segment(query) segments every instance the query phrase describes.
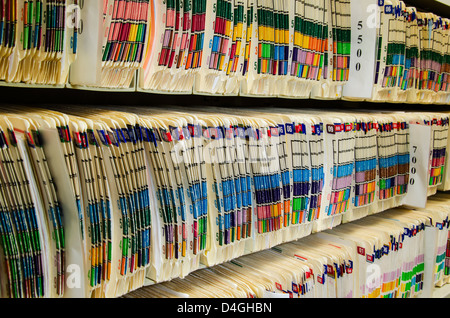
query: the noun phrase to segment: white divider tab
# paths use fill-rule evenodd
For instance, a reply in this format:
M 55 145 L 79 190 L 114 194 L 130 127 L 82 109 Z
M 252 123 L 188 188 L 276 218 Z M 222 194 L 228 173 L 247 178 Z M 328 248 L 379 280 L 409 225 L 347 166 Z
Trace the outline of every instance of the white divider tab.
M 437 227 L 427 226 L 425 227 L 424 250 L 424 267 L 423 290 L 419 297 L 422 298 L 428 298 L 432 297 L 432 295 L 434 284 L 434 275 L 436 258 L 436 254 L 437 238 L 439 230 Z
M 431 126 L 416 124 L 410 124 L 410 174 L 407 193 L 404 198 L 403 204 L 412 207 L 421 208 L 425 208 L 427 200 L 428 175 L 429 161 L 431 150 Z
M 74 63 L 72 64 L 69 79 L 70 84 L 75 85 L 95 86 L 99 84 L 101 79 L 101 63 L 98 62 L 102 60 L 102 49 L 101 45 L 102 41 L 102 26 L 103 20 L 102 11 L 103 1 L 85 1 L 80 5 L 82 20 L 80 21 L 81 25 L 81 29 L 78 35 L 78 56 Z
M 64 298 L 86 298 L 88 294 L 84 279 L 87 274 L 84 267 L 83 246 L 79 225 L 79 221 L 77 205 L 71 189 L 69 174 L 64 159 L 64 155 L 60 147 L 47 147 L 45 152 L 54 184 L 56 185 L 58 200 L 64 214 L 64 220 L 65 248 L 66 276 Z M 50 144 L 56 144 L 60 142 L 60 137 L 56 129 L 43 128 L 40 131 L 45 140 Z
M 376 61 L 377 27 L 379 23 L 379 8 L 376 0 L 351 0 L 351 44 L 350 67 L 349 79 L 343 90 L 343 96 L 351 98 L 371 98 L 372 94 Z

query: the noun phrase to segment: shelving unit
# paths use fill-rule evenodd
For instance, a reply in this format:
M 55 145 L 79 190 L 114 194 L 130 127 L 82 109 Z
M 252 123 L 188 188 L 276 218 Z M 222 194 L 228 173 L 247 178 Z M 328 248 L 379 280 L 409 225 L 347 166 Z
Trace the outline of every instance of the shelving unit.
M 213 106 L 241 108 L 247 107 L 257 109 L 263 107 L 272 107 L 304 109 L 355 110 L 365 109 L 385 111 L 439 111 L 450 110 L 450 106 L 446 105 L 412 104 L 388 103 L 375 103 L 337 100 L 266 98 L 247 97 L 235 96 L 231 97 L 221 96 L 215 96 L 171 94 L 153 94 L 139 91 L 135 81 L 130 89 L 119 90 L 101 89 L 81 87 L 77 88 L 70 85 L 62 86 L 53 86 L 0 83 L 0 103 L 6 106 L 11 105 L 32 105 L 45 107 L 52 105 L 89 105 L 93 107 L 97 105 L 155 107 L 162 107 L 174 105 L 185 107 L 188 111 L 190 106 L 200 107 L 205 106 Z M 438 1 L 420 0 L 405 1 L 408 5 L 415 6 L 422 11 L 431 12 L 450 17 L 450 4 L 445 4 Z M 432 298 L 450 298 L 450 283 L 435 289 Z M 146 280 L 147 285 L 153 284 L 151 280 Z

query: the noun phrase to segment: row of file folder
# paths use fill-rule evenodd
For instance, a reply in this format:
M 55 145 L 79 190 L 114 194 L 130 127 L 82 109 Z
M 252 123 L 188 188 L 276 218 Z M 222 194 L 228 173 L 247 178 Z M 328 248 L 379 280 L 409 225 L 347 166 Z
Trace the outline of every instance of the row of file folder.
M 433 288 L 448 282 L 449 277 L 444 270 L 445 251 L 447 242 L 449 213 L 448 194 L 439 194 L 431 198 L 426 208 L 417 210 L 395 208 L 354 222 L 341 225 L 336 228 L 313 234 L 305 238 L 276 246 L 271 249 L 243 256 L 226 263 L 199 270 L 183 279 L 178 278 L 171 281 L 144 287 L 123 297 L 154 298 L 339 298 L 397 298 L 430 297 Z
M 149 1 L 122 0 L 89 1 L 67 0 L 8 0 L 3 2 L 1 7 L 0 42 L 1 48 L 0 79 L 8 83 L 23 83 L 40 87 L 45 86 L 62 87 L 73 84 L 74 86 L 86 84 L 97 87 L 110 88 L 129 87 L 135 78 L 135 74 L 144 58 L 150 19 L 150 11 Z
M 95 1 L 83 2 L 82 6 L 78 6 L 81 18 L 78 22 L 85 32 L 81 33 L 78 38 L 78 53 L 77 58 L 71 66 L 71 70 L 68 82 L 68 87 L 91 87 L 107 89 L 126 89 L 133 85 L 136 78 L 135 74 L 142 64 L 144 60 L 149 38 L 155 26 L 150 24 L 154 20 L 151 15 L 154 11 L 152 2 L 148 0 L 106 0 L 102 1 Z
M 12 297 L 117 297 L 143 286 L 149 279 L 158 283 L 186 276 L 203 266 L 211 267 L 251 253 L 269 249 L 373 214 L 410 203 L 407 196 L 416 174 L 410 137 L 416 125 L 429 130 L 429 140 L 424 140 L 425 159 L 423 187 L 413 196 L 434 194 L 443 183 L 447 157 L 448 114 L 357 112 L 353 113 L 283 109 L 219 109 L 214 107 L 195 109 L 171 108 L 59 106 L 44 109 L 21 107 L 2 108 L 1 121 L 1 246 L 3 263 L 1 276 L 2 294 Z
M 375 36 L 368 38 L 354 35 L 366 25 L 353 23 L 359 18 L 352 15 L 351 8 L 359 5 L 356 1 L 344 0 L 270 0 L 159 1 L 107 0 L 97 2 L 22 0 L 8 0 L 3 3 L 0 30 L 1 47 L 0 78 L 4 82 L 104 89 L 129 89 L 157 93 L 199 94 L 317 98 L 354 99 L 346 84 L 352 76 L 358 79 L 358 58 L 374 48 L 374 57 L 363 62 L 373 69 L 365 73 L 369 78 L 371 95 L 364 100 L 381 102 L 436 103 L 449 103 L 448 53 L 449 49 L 449 21 L 434 14 L 420 12 L 401 1 L 386 1 L 376 6 Z M 375 46 L 365 47 L 362 42 L 373 42 Z
M 104 0 L 103 3 L 103 31 L 102 54 L 101 87 L 124 87 L 129 86 L 134 77 L 134 73 L 141 63 L 145 49 L 145 40 L 148 33 L 149 7 L 149 1 Z
M 166 2 L 155 1 L 153 18 L 155 27 L 154 35 L 149 42 L 151 49 L 147 51 L 147 59 L 140 70 L 138 87 L 144 91 L 230 95 L 309 97 L 312 91 L 319 97 L 335 97 L 336 87 L 345 84 L 349 75 L 350 39 L 350 1 L 310 1 L 220 0 L 218 1 L 194 1 L 190 6 L 180 1 Z
M 175 20 L 169 18 L 172 4 L 155 3 L 155 36 L 148 41 L 152 48 L 147 51 L 147 59 L 140 70 L 137 85 L 139 90 L 152 92 L 258 96 L 347 99 L 354 100 L 351 84 L 347 89 L 346 84 L 351 76 L 357 77 L 362 63 L 369 65 L 368 79 L 370 94 L 364 100 L 380 102 L 435 103 L 445 104 L 449 102 L 448 67 L 449 21 L 435 14 L 420 12 L 401 1 L 367 2 L 377 8 L 374 26 L 365 25 L 364 19 L 351 14 L 351 8 L 362 5 L 356 1 L 249 1 L 219 1 L 199 2 L 191 7 L 174 4 L 176 9 Z M 202 10 L 199 24 L 190 18 L 191 10 L 196 10 L 196 6 Z M 374 38 L 358 33 L 365 27 L 376 29 Z M 375 50 L 373 57 L 367 57 L 367 50 Z M 367 47 L 364 42 L 372 41 L 374 46 Z
M 374 84 L 372 97 L 367 100 L 380 101 L 418 103 L 448 103 L 449 96 L 448 92 L 449 20 L 435 14 L 421 12 L 415 8 L 407 6 L 403 1 L 385 1 L 384 6 L 379 10 L 376 52 L 375 58 L 376 62 Z
M 1 50 L 0 69 L 0 80 L 8 82 L 47 85 L 63 85 L 67 83 L 70 65 L 75 60 L 77 51 L 77 39 L 79 31 L 77 22 L 80 17 L 80 10 L 77 10 L 78 0 L 8 0 L 2 1 L 0 13 L 0 46 Z

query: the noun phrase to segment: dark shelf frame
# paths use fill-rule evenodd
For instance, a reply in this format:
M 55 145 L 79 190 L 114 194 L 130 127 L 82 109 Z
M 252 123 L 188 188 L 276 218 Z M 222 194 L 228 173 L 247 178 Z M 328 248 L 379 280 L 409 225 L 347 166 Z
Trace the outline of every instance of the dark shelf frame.
M 443 3 L 433 0 L 408 0 L 404 1 L 406 5 L 416 7 L 417 10 L 421 12 L 430 12 L 440 16 L 444 18 L 450 18 L 450 6 L 447 5 Z
M 300 109 L 305 108 L 349 110 L 367 109 L 405 111 L 439 111 L 450 110 L 450 105 L 420 104 L 392 103 L 376 103 L 360 101 L 328 100 L 304 99 L 273 98 L 220 96 L 186 95 L 155 94 L 139 92 L 115 92 L 86 90 L 63 88 L 37 88 L 9 87 L 0 87 L 0 104 L 7 105 L 24 105 L 44 107 L 55 105 L 69 105 L 136 106 L 148 107 L 167 106 L 199 107 L 200 106 L 241 107 L 251 107 L 255 108 L 270 107 L 295 108 Z

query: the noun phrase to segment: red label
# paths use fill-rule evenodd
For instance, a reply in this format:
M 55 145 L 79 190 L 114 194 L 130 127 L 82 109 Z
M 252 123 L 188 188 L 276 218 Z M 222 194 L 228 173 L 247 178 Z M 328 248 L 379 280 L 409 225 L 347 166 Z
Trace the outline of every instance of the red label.
M 327 265 L 327 273 L 333 276 L 334 276 L 334 270 L 333 266 L 329 265 Z
M 74 132 L 75 140 L 75 142 L 77 146 L 81 146 L 82 142 L 81 143 L 80 133 L 78 132 Z
M 336 245 L 330 244 L 329 244 L 327 244 L 336 248 L 340 248 L 338 249 L 342 248 Z
M 108 145 L 111 145 L 112 143 L 110 138 L 109 135 L 105 135 L 106 141 Z
M 307 258 L 303 257 L 300 256 L 295 254 L 294 257 L 302 261 L 307 261 Z
M 29 133 L 26 133 L 27 139 L 30 145 L 33 147 L 35 146 L 33 138 L 31 133 L 27 132 Z
M 189 125 L 188 128 L 190 135 L 190 136 L 194 136 L 195 134 L 194 130 L 194 126 L 193 125 Z
M 278 136 L 278 128 L 276 127 L 271 127 L 270 129 L 271 135 L 276 136 Z
M 365 248 L 361 247 L 358 246 L 357 249 L 357 253 L 360 255 L 364 256 L 365 254 Z
M 321 284 L 325 283 L 323 282 L 323 278 L 320 274 L 317 279 L 317 281 Z
M 366 256 L 366 260 L 369 262 L 373 262 L 374 260 L 374 255 L 367 254 Z

